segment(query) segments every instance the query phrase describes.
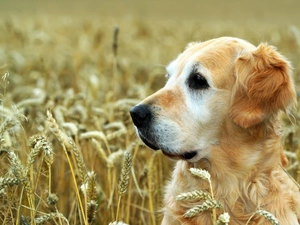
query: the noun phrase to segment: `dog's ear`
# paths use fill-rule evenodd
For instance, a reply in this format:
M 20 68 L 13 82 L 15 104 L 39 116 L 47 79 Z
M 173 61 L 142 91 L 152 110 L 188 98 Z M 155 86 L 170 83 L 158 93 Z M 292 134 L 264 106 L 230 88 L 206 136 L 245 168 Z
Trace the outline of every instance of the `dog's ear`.
M 254 51 L 245 51 L 240 54 L 235 63 L 236 79 L 236 83 L 234 87 L 230 109 L 230 115 L 234 122 L 242 127 L 247 128 L 260 123 L 269 118 L 280 110 L 286 111 L 289 105 L 296 103 L 296 97 L 294 85 L 291 75 L 291 65 L 285 58 L 276 51 L 275 47 L 274 47 L 262 42 Z

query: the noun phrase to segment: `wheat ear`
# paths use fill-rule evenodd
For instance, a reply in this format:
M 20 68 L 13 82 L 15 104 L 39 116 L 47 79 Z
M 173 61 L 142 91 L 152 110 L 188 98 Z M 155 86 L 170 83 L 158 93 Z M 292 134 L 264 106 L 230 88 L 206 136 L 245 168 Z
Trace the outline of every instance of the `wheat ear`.
M 20 180 L 16 178 L 6 177 L 0 177 L 0 190 L 3 189 L 8 186 L 12 186 L 20 184 Z
M 209 183 L 211 198 L 214 199 L 214 195 L 211 181 L 211 177 L 208 171 L 201 169 L 194 168 L 190 168 L 190 172 L 194 175 L 199 177 L 204 180 L 205 180 Z M 216 212 L 216 207 L 213 207 L 212 210 L 213 221 L 214 223 L 217 219 Z
M 118 187 L 118 195 L 119 193 L 118 204 L 117 208 L 116 221 L 117 221 L 119 216 L 120 204 L 122 196 L 126 193 L 127 190 L 130 177 L 131 170 L 132 164 L 132 156 L 130 152 L 125 152 L 124 155 L 124 161 L 121 173 L 121 175 Z
M 95 218 L 96 212 L 98 206 L 97 201 L 96 180 L 96 175 L 94 171 L 90 171 L 92 172 L 88 172 L 87 177 L 85 183 L 81 186 L 81 190 L 83 191 L 86 201 L 86 205 L 87 213 L 86 211 L 87 218 L 89 225 L 90 223 L 91 225 Z
M 12 172 L 14 175 L 20 182 L 23 186 L 22 187 L 22 191 L 21 195 L 22 195 L 24 188 L 27 195 L 29 205 L 31 209 L 30 212 L 31 218 L 33 221 L 34 217 L 34 209 L 35 211 L 33 197 L 32 192 L 33 194 L 30 184 L 30 182 L 27 176 L 27 171 L 22 164 L 18 156 L 13 152 L 9 152 L 9 158 L 11 165 Z M 19 222 L 20 214 L 19 216 L 21 203 L 20 202 L 19 206 L 17 214 L 17 222 Z M 22 197 L 20 197 L 20 201 L 22 200 Z
M 69 225 L 69 223 L 67 219 L 62 215 L 64 214 L 58 213 L 51 213 L 35 218 L 35 223 L 38 224 L 42 224 L 46 222 L 51 220 L 62 219 Z
M 230 221 L 230 216 L 229 214 L 225 212 L 226 213 L 224 213 L 220 215 L 219 216 L 217 221 L 217 225 L 228 225 L 228 224 Z
M 192 217 L 200 213 L 210 209 L 214 209 L 222 207 L 220 203 L 218 201 L 214 200 L 206 200 L 200 205 L 198 205 L 192 208 L 186 212 L 184 216 L 187 217 Z M 215 219 L 214 221 L 216 221 Z
M 258 210 L 254 212 L 248 220 L 246 224 L 247 225 L 248 225 L 251 220 L 255 214 L 257 214 L 264 217 L 273 225 L 279 225 L 279 223 L 276 217 L 271 213 L 265 210 Z
M 192 200 L 212 200 L 211 196 L 209 195 L 210 194 L 201 190 L 196 190 L 194 191 L 183 193 L 177 196 L 176 199 L 177 201 Z
M 121 221 L 116 221 L 114 222 L 109 223 L 109 225 L 129 225 Z

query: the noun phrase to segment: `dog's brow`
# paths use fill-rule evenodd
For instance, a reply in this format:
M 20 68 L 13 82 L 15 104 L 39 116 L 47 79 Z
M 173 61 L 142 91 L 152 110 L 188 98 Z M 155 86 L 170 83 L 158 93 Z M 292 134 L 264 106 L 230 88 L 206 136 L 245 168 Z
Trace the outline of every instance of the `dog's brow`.
M 192 68 L 190 74 L 193 74 L 198 72 L 200 64 L 199 66 L 199 63 L 194 63 L 191 68 Z

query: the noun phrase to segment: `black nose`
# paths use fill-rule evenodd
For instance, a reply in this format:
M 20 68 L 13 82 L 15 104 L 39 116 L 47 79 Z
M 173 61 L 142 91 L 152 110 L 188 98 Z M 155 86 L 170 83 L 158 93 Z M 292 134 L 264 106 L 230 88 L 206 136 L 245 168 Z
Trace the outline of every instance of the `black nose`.
M 152 115 L 151 112 L 150 108 L 148 105 L 140 104 L 142 105 L 137 105 L 132 108 L 131 108 L 130 112 L 134 125 L 139 128 L 140 127 L 147 126 L 151 120 Z

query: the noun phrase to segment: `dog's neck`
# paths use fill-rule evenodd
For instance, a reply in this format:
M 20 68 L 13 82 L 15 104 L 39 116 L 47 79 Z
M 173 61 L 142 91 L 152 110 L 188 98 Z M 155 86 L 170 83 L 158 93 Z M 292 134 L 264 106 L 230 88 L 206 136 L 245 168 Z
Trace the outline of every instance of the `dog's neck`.
M 266 130 L 261 131 L 258 126 L 251 130 L 241 132 L 240 128 L 233 124 L 228 124 L 228 126 L 235 126 L 229 128 L 223 138 L 221 137 L 218 144 L 211 147 L 209 157 L 201 159 L 196 163 L 189 163 L 188 167 L 194 167 L 204 169 L 210 173 L 215 196 L 225 201 L 228 209 L 233 207 L 237 201 L 248 201 L 246 205 L 251 206 L 250 201 L 254 204 L 247 211 L 252 212 L 258 205 L 262 204 L 259 200 L 268 190 L 268 180 L 272 171 L 279 170 L 283 160 L 281 154 L 283 154 L 281 141 L 279 133 L 280 125 L 278 121 L 275 126 L 270 127 Z M 230 196 L 230 202 L 226 200 L 226 196 Z
M 225 122 L 222 130 L 220 133 L 219 142 L 216 144 L 211 146 L 210 153 L 208 157 L 203 158 L 196 163 L 189 165 L 208 170 L 212 176 L 217 176 L 221 178 L 219 175 L 223 173 L 227 174 L 231 174 L 235 176 L 241 175 L 243 180 L 245 179 L 244 175 L 263 169 L 265 171 L 274 169 L 281 165 L 286 163 L 282 157 L 283 153 L 281 141 L 281 128 L 280 121 L 276 118 L 272 118 L 272 121 L 267 121 L 254 127 L 246 129 L 240 127 L 229 120 Z M 224 165 L 226 166 L 224 170 Z
M 258 208 L 269 210 L 268 207 L 272 207 L 271 204 L 266 206 L 271 199 L 270 195 L 275 189 L 270 184 L 279 183 L 278 179 L 282 179 L 284 173 L 281 167 L 283 163 L 282 157 L 283 153 L 280 135 L 280 125 L 278 120 L 275 124 L 272 120 L 274 125 L 261 132 L 257 126 L 254 130 L 241 131 L 237 125 L 228 123 L 228 130 L 223 129 L 224 138 L 220 135 L 220 141 L 209 149 L 210 154 L 204 157 L 195 163 L 181 160 L 177 162 L 172 179 L 168 186 L 165 198 L 166 208 L 179 218 L 183 218 L 182 216 L 187 209 L 184 202 L 176 201 L 175 197 L 182 193 L 197 190 L 201 190 L 210 192 L 210 188 L 208 182 L 191 174 L 189 169 L 193 167 L 207 170 L 211 176 L 212 189 L 215 199 L 222 203 L 225 212 L 228 212 L 233 219 L 232 224 L 244 224 Z M 198 224 L 209 224 L 210 218 L 210 212 L 201 216 L 196 220 Z M 199 204 L 200 201 L 192 203 L 188 208 Z M 189 224 L 195 224 L 197 223 L 186 223 Z

